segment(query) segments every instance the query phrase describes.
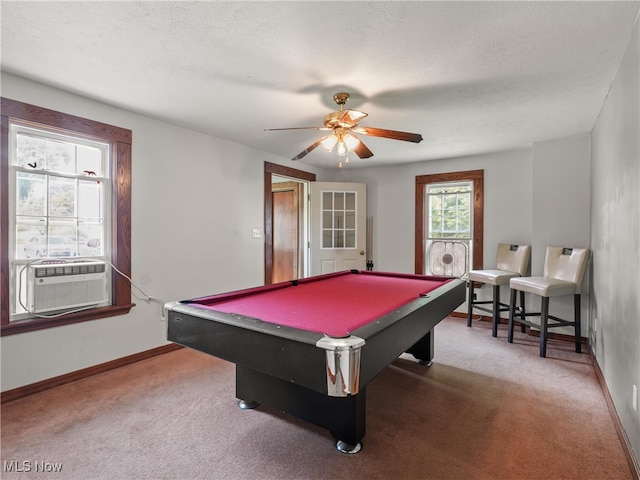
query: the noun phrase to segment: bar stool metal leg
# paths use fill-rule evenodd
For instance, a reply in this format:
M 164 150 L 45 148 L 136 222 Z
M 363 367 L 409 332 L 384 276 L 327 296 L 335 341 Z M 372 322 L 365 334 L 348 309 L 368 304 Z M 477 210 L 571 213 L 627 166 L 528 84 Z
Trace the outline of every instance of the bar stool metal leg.
M 521 320 L 525 320 L 526 315 L 525 302 L 525 293 L 524 291 L 520 291 L 520 316 Z M 522 322 L 520 322 L 521 330 L 522 333 L 526 333 L 526 325 Z
M 474 292 L 474 284 L 473 280 L 469 280 L 468 297 L 468 309 L 467 326 L 470 327 L 472 326 L 472 320 L 473 308 L 474 300 L 473 302 Z
M 513 344 L 513 340 L 514 318 L 515 314 L 517 291 L 514 289 L 510 289 L 510 300 L 508 328 L 508 342 Z
M 493 285 L 493 305 L 492 328 L 492 336 L 497 338 L 498 326 L 500 319 L 500 285 Z
M 541 304 L 541 320 L 540 343 L 540 357 L 546 357 L 546 347 L 548 332 L 548 317 L 549 297 L 542 297 Z
M 581 294 L 574 294 L 574 300 L 575 318 L 574 316 L 575 324 L 575 350 L 577 353 L 581 353 L 581 311 L 580 307 L 581 301 Z

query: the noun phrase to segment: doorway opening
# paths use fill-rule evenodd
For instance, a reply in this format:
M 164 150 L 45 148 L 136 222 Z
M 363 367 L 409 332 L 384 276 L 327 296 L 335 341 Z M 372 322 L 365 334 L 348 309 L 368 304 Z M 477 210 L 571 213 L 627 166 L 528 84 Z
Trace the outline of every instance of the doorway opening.
M 265 285 L 309 276 L 310 269 L 308 248 L 309 234 L 309 217 L 308 202 L 309 182 L 315 181 L 315 174 L 270 163 L 265 161 L 264 200 L 265 213 L 264 217 L 265 225 Z
M 271 282 L 276 283 L 308 276 L 308 257 L 306 245 L 308 244 L 308 218 L 307 197 L 308 183 L 276 175 L 272 175 L 273 240 L 273 258 Z

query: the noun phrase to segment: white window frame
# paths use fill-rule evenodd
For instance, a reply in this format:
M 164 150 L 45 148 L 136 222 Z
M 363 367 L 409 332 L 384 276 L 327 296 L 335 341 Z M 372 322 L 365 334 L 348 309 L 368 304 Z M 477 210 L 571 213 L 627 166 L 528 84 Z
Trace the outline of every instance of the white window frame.
M 461 277 L 466 275 L 471 268 L 473 252 L 474 210 L 473 211 L 474 183 L 470 180 L 457 181 L 425 184 L 424 188 L 425 210 L 425 261 L 424 270 L 427 274 L 452 276 Z M 442 197 L 453 194 L 457 197 L 463 192 L 469 199 L 467 213 L 469 217 L 469 226 L 468 235 L 461 237 L 459 228 L 451 231 L 451 235 L 445 235 L 445 231 L 440 230 L 441 235 L 436 236 L 432 230 L 433 223 L 431 218 L 432 206 L 432 200 L 436 197 Z M 433 192 L 437 190 L 460 187 L 467 188 L 462 192 Z M 460 203 L 456 197 L 456 227 L 460 216 Z M 433 262 L 432 256 L 436 253 L 440 257 L 444 257 L 444 261 Z M 460 263 L 459 256 L 465 254 L 464 264 Z M 445 215 L 443 211 L 443 220 Z
M 90 179 L 100 183 L 101 196 L 102 250 L 101 255 L 90 255 L 67 257 L 62 257 L 58 260 L 70 261 L 75 260 L 95 260 L 110 261 L 111 255 L 111 185 L 110 144 L 75 136 L 71 134 L 63 134 L 41 127 L 26 126 L 20 123 L 11 121 L 9 125 L 9 241 L 9 265 L 11 266 L 9 274 L 9 290 L 10 294 L 9 311 L 9 321 L 14 322 L 34 317 L 32 313 L 27 312 L 23 307 L 26 289 L 26 269 L 28 265 L 41 263 L 56 260 L 48 258 L 33 259 L 25 258 L 16 258 L 17 208 L 16 198 L 17 178 L 20 172 L 42 175 L 47 183 L 53 178 L 61 178 L 79 180 L 85 180 Z M 70 173 L 50 171 L 38 168 L 32 169 L 17 165 L 15 156 L 17 151 L 16 146 L 17 137 L 21 132 L 32 136 L 99 148 L 101 152 L 101 168 L 99 176 L 79 173 Z M 107 276 L 107 281 L 105 285 L 107 301 L 103 305 L 112 304 L 110 276 Z M 44 215 L 48 226 L 50 215 Z M 77 210 L 75 218 L 78 222 Z

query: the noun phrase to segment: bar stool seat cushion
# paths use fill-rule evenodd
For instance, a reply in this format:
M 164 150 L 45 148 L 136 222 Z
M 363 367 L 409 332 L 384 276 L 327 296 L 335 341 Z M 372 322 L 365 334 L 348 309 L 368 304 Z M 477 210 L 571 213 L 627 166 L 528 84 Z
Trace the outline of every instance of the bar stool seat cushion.
M 468 278 L 470 281 L 474 281 L 492 285 L 505 285 L 509 283 L 509 280 L 515 277 L 520 277 L 520 273 L 495 269 L 493 270 L 473 270 L 469 272 Z
M 520 277 L 510 279 L 510 288 L 544 297 L 549 297 L 571 295 L 577 293 L 578 288 L 576 283 L 549 277 Z
M 510 279 L 524 275 L 529 265 L 531 246 L 502 243 L 497 245 L 496 264 L 493 269 L 483 269 L 471 270 L 468 274 L 468 301 L 467 326 L 472 327 L 473 310 L 476 309 L 492 313 L 492 336 L 497 337 L 499 324 L 501 320 L 500 316 L 501 312 L 509 311 L 509 305 L 500 302 L 500 293 L 501 287 L 509 284 Z M 492 300 L 477 299 L 475 291 L 476 284 L 490 285 L 492 292 Z M 521 300 L 523 305 L 525 294 L 521 293 Z

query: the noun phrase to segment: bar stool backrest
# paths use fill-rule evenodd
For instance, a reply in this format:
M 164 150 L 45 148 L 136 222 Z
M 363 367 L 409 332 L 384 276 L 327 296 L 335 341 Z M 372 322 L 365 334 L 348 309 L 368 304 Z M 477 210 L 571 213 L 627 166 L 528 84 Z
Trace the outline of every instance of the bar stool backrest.
M 515 272 L 521 276 L 525 275 L 529 265 L 531 249 L 531 245 L 524 245 L 502 244 L 502 243 L 498 245 L 497 254 L 497 269 L 506 271 Z
M 581 284 L 585 273 L 589 258 L 589 249 L 572 248 L 564 247 L 551 247 L 547 247 L 544 268 L 543 276 L 575 283 L 576 287 L 576 293 L 580 293 Z

